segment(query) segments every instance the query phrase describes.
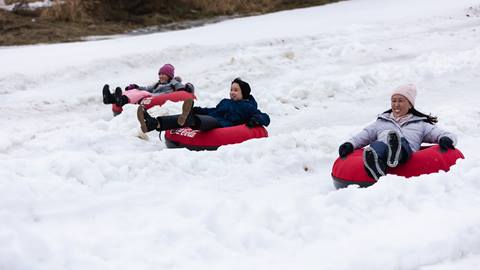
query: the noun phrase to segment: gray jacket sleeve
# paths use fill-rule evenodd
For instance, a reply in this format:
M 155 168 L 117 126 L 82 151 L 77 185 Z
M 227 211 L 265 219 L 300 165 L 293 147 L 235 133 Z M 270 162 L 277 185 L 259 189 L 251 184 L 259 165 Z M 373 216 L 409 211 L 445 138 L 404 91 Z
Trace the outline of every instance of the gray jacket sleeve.
M 149 92 L 153 94 L 157 94 L 168 93 L 182 89 L 186 88 L 185 87 L 182 83 L 174 79 L 172 79 L 169 83 L 165 84 L 159 84 L 158 82 L 148 86 L 144 87 L 139 87 L 140 90 L 144 90 Z
M 455 146 L 457 143 L 457 138 L 455 134 L 451 133 L 437 127 L 437 126 L 425 122 L 425 131 L 423 141 L 427 143 L 438 143 L 440 138 L 445 136 L 446 137 L 450 138 Z
M 355 149 L 363 147 L 369 144 L 377 139 L 377 132 L 378 120 L 377 120 L 363 129 L 363 130 L 354 136 L 349 139 L 348 142 L 352 143 Z
M 178 81 L 174 79 L 171 82 L 171 84 L 174 89 L 174 91 L 177 91 L 181 89 L 185 89 L 185 85 Z

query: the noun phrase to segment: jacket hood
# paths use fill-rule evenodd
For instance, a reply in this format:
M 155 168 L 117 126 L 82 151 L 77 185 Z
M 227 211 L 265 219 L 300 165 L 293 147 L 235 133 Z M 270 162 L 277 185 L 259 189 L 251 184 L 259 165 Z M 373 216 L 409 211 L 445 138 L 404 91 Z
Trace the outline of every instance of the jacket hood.
M 250 94 L 248 97 L 248 98 L 242 100 L 247 102 L 250 103 L 257 108 L 258 106 L 258 105 L 254 97 L 252 97 L 254 96 Z
M 378 119 L 383 119 L 389 121 L 395 121 L 394 119 L 390 117 L 390 113 L 389 112 L 385 112 L 383 113 L 378 115 L 377 118 Z M 422 121 L 427 120 L 427 118 L 426 117 L 422 117 L 414 115 L 412 115 L 411 119 L 405 122 L 409 122 Z

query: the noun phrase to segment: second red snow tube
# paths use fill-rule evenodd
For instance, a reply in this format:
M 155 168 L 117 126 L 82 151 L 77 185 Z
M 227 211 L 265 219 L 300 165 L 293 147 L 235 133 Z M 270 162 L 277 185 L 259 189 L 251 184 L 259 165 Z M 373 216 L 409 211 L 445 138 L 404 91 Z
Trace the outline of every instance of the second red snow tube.
M 181 90 L 169 93 L 154 95 L 146 91 L 138 90 L 134 89 L 134 90 L 125 91 L 124 93 L 129 99 L 132 104 L 136 104 L 138 102 L 143 105 L 145 109 L 149 109 L 155 106 L 161 106 L 168 101 L 175 102 L 183 101 L 187 99 L 196 99 L 195 95 L 189 92 Z M 122 107 L 112 103 L 112 111 L 119 113 L 123 111 Z
M 165 131 L 165 143 L 168 148 L 176 148 L 185 147 L 190 150 L 215 150 L 219 147 L 224 145 L 240 143 L 250 139 L 268 137 L 268 131 L 262 126 L 250 128 L 245 125 L 237 125 L 237 126 L 218 128 L 206 131 L 193 130 L 190 128 L 182 128 Z
M 387 174 L 392 174 L 409 178 L 410 177 L 426 174 L 435 173 L 441 170 L 445 171 L 449 171 L 450 167 L 455 164 L 457 159 L 464 159 L 464 157 L 460 150 L 457 149 L 449 150 L 445 152 L 440 151 L 440 148 L 437 144 L 429 147 L 426 147 L 412 154 L 411 158 L 406 163 L 401 164 L 394 168 L 387 168 Z M 334 162 L 332 170 L 332 176 L 334 185 L 337 189 L 345 187 L 349 185 L 354 184 L 364 187 L 370 186 L 376 182 L 373 178 L 369 176 L 364 168 L 363 160 L 362 157 L 363 149 L 358 149 L 343 159 L 339 158 Z
M 144 98 L 144 99 L 139 103 L 143 105 L 145 109 L 149 109 L 153 107 L 154 106 L 161 106 L 168 101 L 175 102 L 183 101 L 189 99 L 196 99 L 195 95 L 189 92 L 185 91 L 176 91 L 174 92 L 168 93 Z

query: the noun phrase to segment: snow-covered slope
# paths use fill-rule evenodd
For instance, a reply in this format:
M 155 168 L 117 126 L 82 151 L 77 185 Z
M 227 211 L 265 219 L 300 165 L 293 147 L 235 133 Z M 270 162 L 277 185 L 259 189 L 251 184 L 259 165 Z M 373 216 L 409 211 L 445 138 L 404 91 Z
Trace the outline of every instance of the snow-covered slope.
M 478 86 L 480 82 L 480 2 L 471 0 L 353 0 L 325 6 L 239 19 L 187 30 L 107 40 L 64 44 L 0 48 L 0 270 L 47 269 L 418 269 L 424 270 L 475 269 L 480 262 L 480 146 L 480 115 Z M 105 82 L 119 87 L 131 83 L 145 84 L 156 80 L 158 67 L 167 62 L 175 65 L 177 74 L 196 85 L 199 106 L 212 106 L 228 94 L 230 81 L 238 75 L 250 83 L 261 110 L 270 113 L 269 138 L 223 147 L 213 153 L 166 149 L 152 131 L 149 142 L 135 138 L 139 128 L 135 118 L 135 106 L 126 106 L 123 114 L 112 119 L 110 107 L 101 103 L 101 88 Z M 418 85 L 417 109 L 439 116 L 440 126 L 458 134 L 460 148 L 466 157 L 448 171 L 407 180 L 389 175 L 368 189 L 351 188 L 335 191 L 329 174 L 340 144 L 389 107 L 389 92 L 393 87 L 410 82 Z M 168 104 L 163 108 L 153 110 L 155 114 L 177 113 L 180 104 Z

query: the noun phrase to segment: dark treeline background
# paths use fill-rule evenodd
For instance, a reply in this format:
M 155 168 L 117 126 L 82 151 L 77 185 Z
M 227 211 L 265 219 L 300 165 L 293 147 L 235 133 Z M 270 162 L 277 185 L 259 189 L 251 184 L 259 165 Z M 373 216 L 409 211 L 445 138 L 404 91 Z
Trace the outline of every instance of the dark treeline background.
M 181 19 L 194 19 L 219 15 L 247 14 L 252 13 L 265 13 L 280 10 L 324 4 L 337 1 L 331 0 L 66 0 L 63 5 L 57 5 L 43 13 L 43 16 L 56 20 L 75 21 L 132 21 L 138 23 L 150 23 L 147 21 L 169 21 Z M 146 18 L 145 15 L 154 15 L 150 18 Z
M 27 2 L 34 2 L 34 0 L 5 0 L 6 4 L 15 4 L 15 8 L 11 13 L 0 9 L 0 45 L 11 45 L 30 44 L 42 42 L 57 42 L 74 41 L 86 36 L 118 34 L 147 27 L 158 27 L 158 31 L 169 30 L 161 27 L 175 27 L 186 21 L 199 21 L 226 16 L 246 16 L 296 8 L 315 6 L 339 1 L 341 0 L 66 0 L 62 1 L 56 0 L 51 7 L 41 8 L 32 10 L 27 7 Z

